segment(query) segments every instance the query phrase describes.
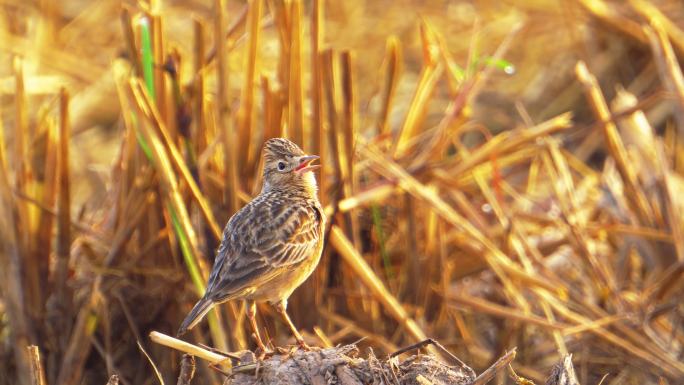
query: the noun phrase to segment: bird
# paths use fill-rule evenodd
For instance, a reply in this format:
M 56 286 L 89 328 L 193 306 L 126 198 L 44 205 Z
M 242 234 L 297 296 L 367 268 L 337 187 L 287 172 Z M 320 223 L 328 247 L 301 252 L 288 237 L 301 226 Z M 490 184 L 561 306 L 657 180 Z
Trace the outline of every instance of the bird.
M 262 150 L 263 162 L 263 181 L 260 193 L 231 217 L 225 227 L 204 295 L 194 306 L 179 328 L 178 337 L 197 325 L 213 306 L 232 300 L 246 300 L 247 314 L 256 344 L 262 352 L 269 351 L 260 336 L 256 321 L 256 302 L 267 302 L 274 306 L 292 332 L 299 348 L 309 348 L 287 314 L 287 303 L 290 296 L 314 271 L 320 260 L 323 248 L 326 218 L 318 198 L 316 178 L 313 172 L 320 164 L 311 164 L 320 156 L 305 154 L 295 143 L 283 138 L 272 138 L 265 142 Z

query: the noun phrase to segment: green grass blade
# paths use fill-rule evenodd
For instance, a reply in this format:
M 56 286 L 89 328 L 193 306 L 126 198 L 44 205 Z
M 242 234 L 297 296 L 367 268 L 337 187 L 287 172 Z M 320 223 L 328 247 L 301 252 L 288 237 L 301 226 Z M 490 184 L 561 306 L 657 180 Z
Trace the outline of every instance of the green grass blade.
M 156 95 L 154 83 L 154 59 L 153 61 L 154 54 L 152 48 L 150 28 L 150 24 L 148 18 L 144 18 L 140 20 L 141 43 L 143 75 L 148 92 L 153 99 L 155 99 Z

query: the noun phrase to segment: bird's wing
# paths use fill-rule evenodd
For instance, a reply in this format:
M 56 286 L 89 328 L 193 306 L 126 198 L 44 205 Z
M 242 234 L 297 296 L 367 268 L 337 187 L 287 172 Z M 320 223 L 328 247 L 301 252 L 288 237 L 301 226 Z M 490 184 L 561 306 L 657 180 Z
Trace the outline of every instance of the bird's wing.
M 253 201 L 241 210 L 231 219 L 226 227 L 209 281 L 207 292 L 215 301 L 220 301 L 239 295 L 268 281 L 285 268 L 298 264 L 314 252 L 322 235 L 322 215 L 318 207 L 311 205 L 292 205 L 280 204 L 276 201 Z

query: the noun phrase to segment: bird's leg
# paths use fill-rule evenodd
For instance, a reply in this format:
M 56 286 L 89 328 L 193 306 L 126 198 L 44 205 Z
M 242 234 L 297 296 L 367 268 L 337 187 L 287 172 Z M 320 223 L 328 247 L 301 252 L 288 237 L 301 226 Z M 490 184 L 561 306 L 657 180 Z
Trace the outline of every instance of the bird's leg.
M 291 330 L 291 331 L 295 338 L 298 346 L 302 349 L 306 350 L 310 350 L 310 348 L 305 342 L 303 338 L 294 325 L 288 315 L 286 311 L 287 304 L 286 300 L 282 300 L 274 304 L 274 307 L 276 310 L 282 317 Z
M 256 341 L 258 347 L 262 352 L 264 356 L 271 351 L 266 347 L 261 338 L 256 320 L 256 304 L 252 301 L 247 301 L 247 316 L 249 320 L 251 327 L 253 331 L 253 335 Z

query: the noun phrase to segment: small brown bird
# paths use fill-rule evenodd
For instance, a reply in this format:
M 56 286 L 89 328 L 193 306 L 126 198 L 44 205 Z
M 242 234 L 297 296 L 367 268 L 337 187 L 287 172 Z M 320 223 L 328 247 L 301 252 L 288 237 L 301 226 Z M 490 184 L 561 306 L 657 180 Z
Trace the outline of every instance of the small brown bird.
M 262 189 L 258 196 L 231 217 L 225 228 L 205 293 L 182 323 L 177 335 L 182 335 L 197 324 L 213 306 L 230 300 L 241 299 L 247 301 L 247 314 L 258 346 L 264 353 L 267 349 L 260 337 L 255 319 L 256 311 L 255 302 L 267 301 L 272 304 L 290 328 L 299 346 L 307 347 L 302 337 L 293 324 L 286 312 L 287 300 L 294 290 L 308 278 L 319 262 L 323 247 L 323 234 L 326 218 L 317 197 L 317 184 L 312 170 L 321 166 L 311 164 L 318 156 L 305 154 L 299 147 L 287 139 L 275 138 L 265 142 L 263 153 L 264 164 Z

